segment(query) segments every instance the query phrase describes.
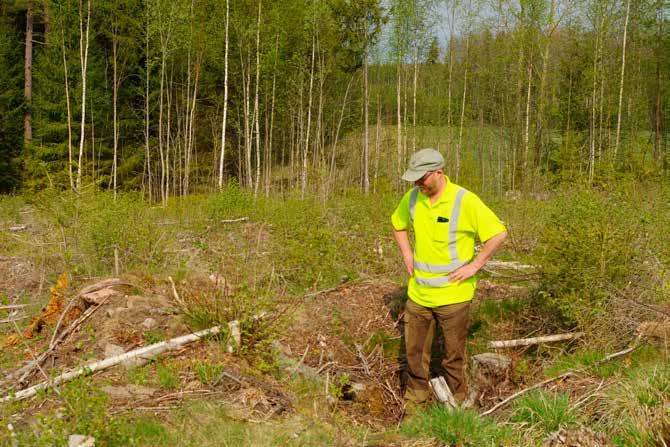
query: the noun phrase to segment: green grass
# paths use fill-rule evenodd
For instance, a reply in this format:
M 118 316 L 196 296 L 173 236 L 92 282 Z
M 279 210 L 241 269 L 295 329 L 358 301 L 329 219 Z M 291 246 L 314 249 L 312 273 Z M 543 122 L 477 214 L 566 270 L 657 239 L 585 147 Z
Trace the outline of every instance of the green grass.
M 571 408 L 570 403 L 569 396 L 564 394 L 545 391 L 541 390 L 529 393 L 521 397 L 514 403 L 510 420 L 518 425 L 533 432 L 544 434 L 550 433 L 570 426 L 576 423 L 577 419 L 577 412 Z
M 497 424 L 493 419 L 480 417 L 472 410 L 448 409 L 442 405 L 433 405 L 418 413 L 406 421 L 401 428 L 401 434 L 412 439 L 419 438 L 435 438 L 449 445 L 470 446 L 474 447 L 514 445 L 511 431 Z

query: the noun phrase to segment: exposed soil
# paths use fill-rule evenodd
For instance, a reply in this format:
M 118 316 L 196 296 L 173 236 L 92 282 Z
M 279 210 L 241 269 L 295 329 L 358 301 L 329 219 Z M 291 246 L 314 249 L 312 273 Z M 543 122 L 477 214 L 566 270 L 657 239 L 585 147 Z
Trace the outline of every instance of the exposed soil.
M 303 298 L 301 303 L 296 303 L 290 329 L 279 339 L 285 355 L 311 371 L 311 377 L 320 383 L 321 399 L 337 407 L 357 423 L 382 430 L 398 422 L 403 416 L 404 408 L 402 400 L 404 357 L 402 314 L 406 297 L 404 288 L 390 282 L 363 281 L 348 284 Z M 173 365 L 178 375 L 178 388 L 147 386 L 130 383 L 126 370 L 146 363 L 127 364 L 96 373 L 92 382 L 111 397 L 110 410 L 113 414 L 132 408 L 158 412 L 170 410 L 181 401 L 190 397 L 224 399 L 241 420 L 262 421 L 291 408 L 293 398 L 284 384 L 265 374 L 261 379 L 251 375 L 244 359 L 224 352 L 219 343 L 197 343 L 179 351 L 169 353 L 162 361 Z M 45 364 L 47 370 L 62 371 L 190 332 L 173 300 L 170 288 L 141 278 L 128 278 L 129 285 L 102 289 L 104 298 L 101 304 L 92 303 L 70 291 L 70 297 L 59 304 L 66 317 L 61 320 L 60 332 L 78 317 L 95 307 L 95 312 L 63 342 Z M 23 341 L 7 348 L 16 352 L 16 363 L 12 365 L 12 370 L 47 349 L 57 320 L 52 318 L 28 344 Z M 222 365 L 225 375 L 206 381 L 195 372 L 202 363 Z M 495 400 L 502 390 L 492 386 L 485 390 L 486 402 Z M 36 372 L 20 388 L 40 382 L 43 377 Z M 157 367 L 155 363 L 147 366 L 155 378 Z M 290 374 L 294 375 L 298 367 L 291 367 Z M 66 314 L 79 309 L 71 318 Z M 434 350 L 434 358 L 441 353 Z

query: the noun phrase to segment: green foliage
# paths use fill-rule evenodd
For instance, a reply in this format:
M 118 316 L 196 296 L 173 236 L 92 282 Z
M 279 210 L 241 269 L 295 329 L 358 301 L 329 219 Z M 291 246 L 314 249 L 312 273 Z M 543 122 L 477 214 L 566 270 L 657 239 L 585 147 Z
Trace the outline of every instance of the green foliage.
M 494 446 L 513 445 L 510 431 L 503 427 L 497 425 L 494 420 L 480 417 L 473 410 L 449 409 L 442 405 L 434 405 L 419 413 L 404 423 L 401 429 L 401 433 L 412 438 L 419 437 L 434 437 L 449 445 L 474 446 Z
M 510 418 L 511 421 L 526 426 L 531 430 L 537 432 L 547 434 L 569 426 L 577 422 L 577 413 L 570 406 L 569 397 L 565 394 L 540 391 L 536 391 L 527 394 L 521 397 L 514 403 L 512 416 Z
M 651 202 L 630 200 L 625 197 L 626 192 L 622 190 L 606 193 L 584 190 L 568 190 L 559 194 L 547 207 L 547 211 L 536 249 L 533 254 L 533 262 L 541 268 L 542 280 L 539 295 L 540 304 L 566 324 L 587 327 L 606 312 L 612 295 L 632 284 L 641 292 L 655 289 L 654 280 L 660 273 L 656 264 L 649 262 L 650 257 L 657 258 L 663 255 L 663 233 L 657 224 L 668 218 L 666 213 L 659 214 L 655 204 L 663 201 L 662 195 Z
M 203 384 L 208 385 L 214 385 L 221 375 L 224 370 L 224 365 L 220 364 L 206 363 L 202 363 L 196 366 L 195 371 L 196 376 Z
M 249 217 L 249 215 L 254 209 L 254 200 L 252 192 L 247 189 L 241 187 L 236 183 L 232 182 L 227 184 L 225 188 L 218 193 L 211 195 L 206 206 L 210 217 L 215 220 L 220 219 L 231 219 L 243 217 Z
M 20 160 L 18 156 L 22 147 L 22 116 L 23 108 L 20 107 L 23 93 L 20 86 L 21 76 L 21 45 L 16 44 L 12 23 L 4 19 L 2 15 L 2 7 L 0 7 L 0 193 L 5 193 L 13 191 L 19 186 L 20 176 Z
M 156 365 L 156 381 L 158 385 L 162 388 L 167 389 L 174 389 L 178 388 L 181 383 L 181 381 L 172 367 L 168 364 L 159 361 Z
M 39 415 L 32 430 L 21 430 L 18 439 L 20 445 L 48 446 L 53 445 L 65 445 L 70 434 L 82 434 L 94 437 L 97 443 L 105 445 L 123 445 L 128 439 L 122 428 L 123 424 L 120 419 L 110 418 L 108 411 L 109 397 L 92 385 L 89 378 L 78 378 L 61 389 L 59 398 L 63 404 L 54 411 Z
M 35 204 L 49 226 L 54 220 L 56 225 L 55 231 L 64 237 L 66 246 L 64 256 L 67 263 L 66 268 L 77 273 L 86 273 L 90 275 L 97 275 L 113 272 L 115 265 L 115 249 L 118 256 L 120 267 L 127 271 L 137 268 L 159 268 L 166 260 L 166 249 L 170 243 L 169 229 L 158 226 L 151 209 L 147 207 L 138 193 L 119 194 L 115 201 L 110 193 L 88 193 L 77 195 L 70 193 L 60 194 L 50 189 L 36 196 Z

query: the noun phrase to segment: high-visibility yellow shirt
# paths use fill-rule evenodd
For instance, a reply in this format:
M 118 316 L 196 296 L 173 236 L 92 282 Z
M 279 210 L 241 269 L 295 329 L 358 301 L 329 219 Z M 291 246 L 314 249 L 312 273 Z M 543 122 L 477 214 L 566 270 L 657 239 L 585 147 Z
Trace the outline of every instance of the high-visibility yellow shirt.
M 446 185 L 440 197 L 432 205 L 429 198 L 419 191 L 416 197 L 413 225 L 411 220 L 410 205 L 411 190 L 404 195 L 392 216 L 393 227 L 399 232 L 413 226 L 414 240 L 414 253 L 415 261 L 433 264 L 449 264 L 451 260 L 449 249 L 449 241 L 450 237 L 449 224 L 458 192 L 463 188 L 453 183 L 445 176 Z M 506 230 L 502 222 L 482 201 L 479 197 L 470 191 L 464 190 L 461 201 L 454 235 L 458 261 L 465 263 L 471 261 L 474 255 L 475 240 L 476 236 L 482 243 Z M 414 302 L 425 307 L 434 307 L 465 302 L 473 298 L 477 280 L 474 276 L 459 283 L 451 282 L 438 286 L 423 285 L 417 282 L 417 277 L 428 279 L 442 277 L 447 273 L 436 273 L 418 269 L 415 264 L 413 277 L 409 280 L 408 295 Z

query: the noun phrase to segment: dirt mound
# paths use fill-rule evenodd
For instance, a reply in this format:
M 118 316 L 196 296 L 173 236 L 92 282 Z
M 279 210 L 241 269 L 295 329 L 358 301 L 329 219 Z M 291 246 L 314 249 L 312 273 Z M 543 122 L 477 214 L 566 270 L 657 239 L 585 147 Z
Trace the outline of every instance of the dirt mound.
M 338 398 L 341 405 L 348 408 L 358 421 L 367 420 L 373 424 L 398 420 L 402 413 L 401 388 L 402 334 L 400 318 L 404 306 L 405 290 L 392 283 L 364 282 L 344 286 L 308 298 L 297 315 L 292 326 L 282 340 L 289 354 L 300 359 L 328 382 L 327 386 L 331 394 Z

